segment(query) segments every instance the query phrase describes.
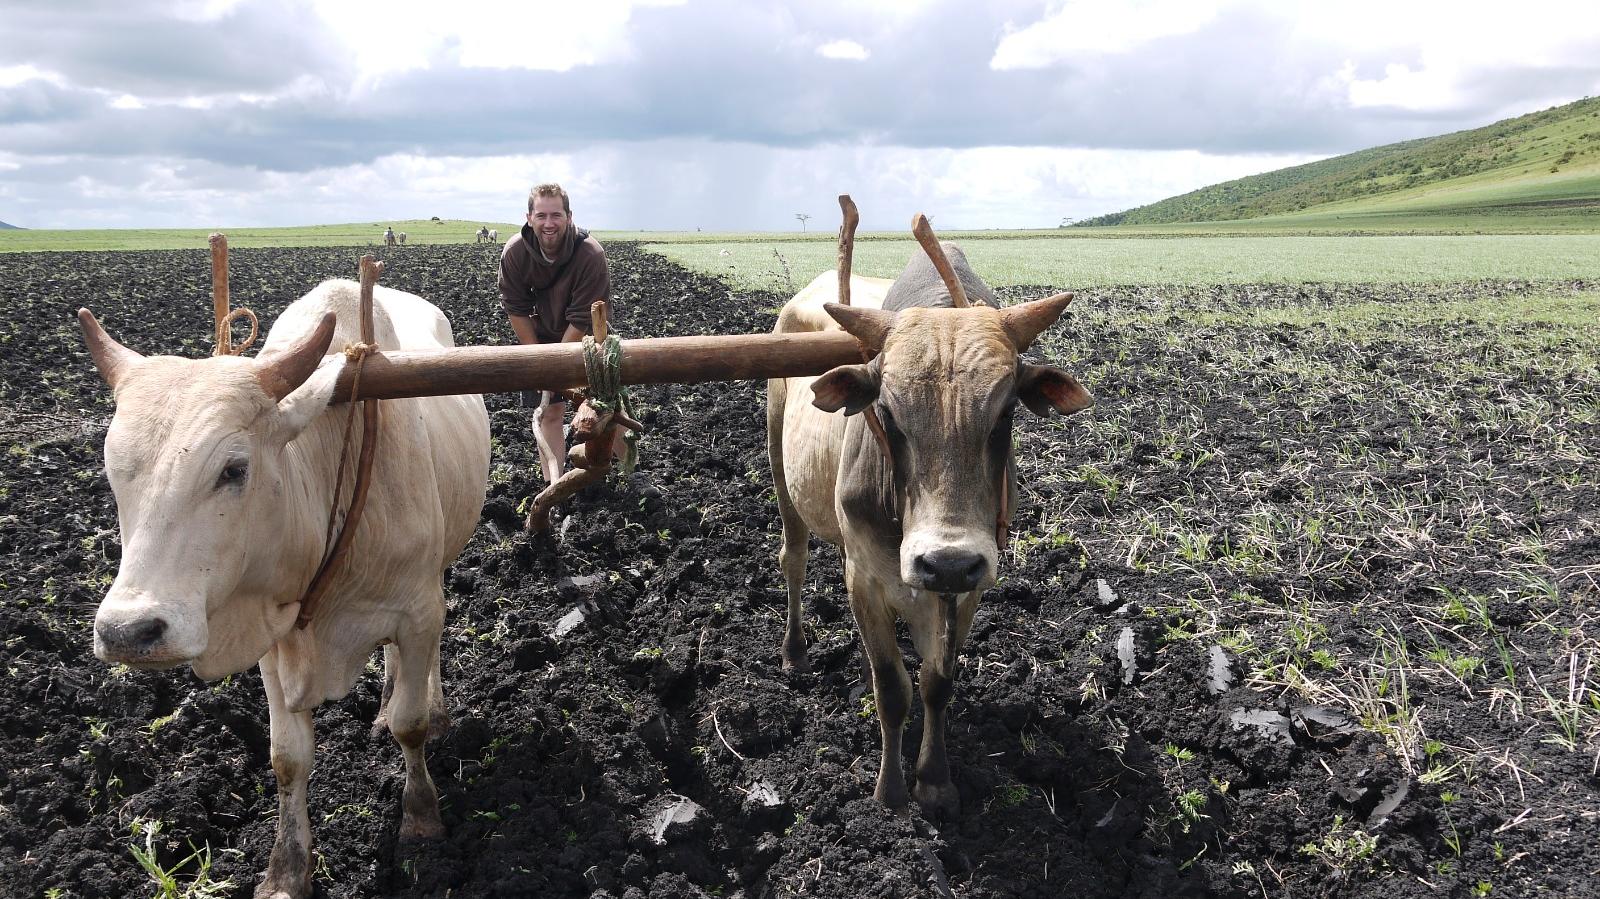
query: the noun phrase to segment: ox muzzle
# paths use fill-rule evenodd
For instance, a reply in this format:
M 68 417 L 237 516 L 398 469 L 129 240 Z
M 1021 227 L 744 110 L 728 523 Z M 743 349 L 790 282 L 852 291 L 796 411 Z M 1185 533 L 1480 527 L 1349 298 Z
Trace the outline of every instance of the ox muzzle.
M 104 600 L 96 614 L 94 625 L 94 653 L 102 661 L 146 669 L 168 668 L 190 662 L 204 651 L 206 643 L 205 630 L 184 625 L 189 616 L 179 614 L 171 605 L 157 603 L 145 597 L 119 599 L 113 593 Z
M 944 546 L 914 555 L 911 560 L 912 586 L 940 593 L 963 593 L 975 590 L 983 583 L 990 569 L 988 561 L 981 553 L 958 546 Z

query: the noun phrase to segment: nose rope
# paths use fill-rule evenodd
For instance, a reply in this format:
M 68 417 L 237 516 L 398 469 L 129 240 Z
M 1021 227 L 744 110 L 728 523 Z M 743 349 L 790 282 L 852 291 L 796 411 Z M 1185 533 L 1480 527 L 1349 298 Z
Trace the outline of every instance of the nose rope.
M 948 593 L 940 595 L 944 603 L 945 637 L 945 673 L 953 678 L 955 674 L 955 665 L 957 646 L 957 619 L 959 594 Z
M 886 471 L 889 499 L 887 511 L 890 517 L 890 522 L 897 526 L 901 525 L 901 514 L 895 464 L 886 432 L 874 408 L 870 404 L 864 411 L 865 420 L 879 448 Z

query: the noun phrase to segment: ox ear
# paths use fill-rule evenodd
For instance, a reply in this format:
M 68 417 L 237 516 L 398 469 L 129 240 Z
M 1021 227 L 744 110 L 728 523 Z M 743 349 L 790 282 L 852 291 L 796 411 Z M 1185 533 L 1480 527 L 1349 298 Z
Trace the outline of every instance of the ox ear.
M 876 309 L 842 305 L 835 303 L 824 303 L 824 309 L 844 330 L 856 338 L 868 352 L 874 354 L 881 351 L 888 334 L 894 322 L 897 313 Z
M 1073 299 L 1073 293 L 1062 293 L 1045 299 L 1033 301 L 1002 309 L 1000 313 L 1003 326 L 1018 353 L 1029 348 L 1038 335 L 1055 323 Z
M 1019 397 L 1030 410 L 1042 417 L 1047 417 L 1055 410 L 1067 415 L 1080 411 L 1093 405 L 1093 397 L 1072 375 L 1052 366 L 1033 365 L 1024 363 L 1019 365 L 1017 380 Z
M 335 330 L 336 316 L 330 311 L 324 314 L 316 327 L 283 349 L 264 354 L 256 360 L 256 376 L 262 387 L 274 401 L 282 401 L 303 384 L 317 368 L 330 344 Z
M 843 409 L 847 416 L 858 414 L 878 397 L 879 389 L 879 379 L 877 373 L 869 363 L 836 367 L 811 383 L 814 407 L 827 412 L 834 412 Z
M 121 379 L 134 365 L 143 360 L 142 355 L 123 346 L 108 335 L 88 309 L 79 308 L 77 315 L 84 340 L 93 361 L 106 384 L 114 390 Z

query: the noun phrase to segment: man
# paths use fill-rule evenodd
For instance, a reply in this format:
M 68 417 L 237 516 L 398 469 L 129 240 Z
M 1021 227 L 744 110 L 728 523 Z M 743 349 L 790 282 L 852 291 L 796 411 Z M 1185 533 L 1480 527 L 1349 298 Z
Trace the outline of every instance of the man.
M 526 225 L 503 246 L 499 284 L 503 304 L 520 344 L 576 342 L 592 332 L 591 303 L 610 298 L 609 273 L 602 245 L 572 221 L 569 196 L 557 183 L 537 184 L 529 193 Z M 559 394 L 545 391 L 535 418 L 534 431 L 544 478 L 552 484 L 563 474 L 566 452 L 563 430 L 566 402 Z

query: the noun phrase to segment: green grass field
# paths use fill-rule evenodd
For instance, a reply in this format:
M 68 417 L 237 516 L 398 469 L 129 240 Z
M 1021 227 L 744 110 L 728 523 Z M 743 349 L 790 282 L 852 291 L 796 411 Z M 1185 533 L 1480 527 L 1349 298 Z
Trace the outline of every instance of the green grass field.
M 1594 231 L 1600 214 L 1600 100 L 1591 98 L 1469 130 L 1391 144 L 1209 186 L 1137 208 L 1086 220 L 1085 225 L 1149 226 L 1159 223 L 1200 223 L 1202 228 L 1226 227 L 1247 232 L 1265 230 L 1475 232 L 1507 233 Z
M 994 286 L 1030 285 L 1066 288 L 1129 284 L 1209 284 L 1335 282 L 1368 283 L 1451 282 L 1484 279 L 1600 279 L 1600 234 L 1578 235 L 1522 235 L 1295 237 L 1281 236 L 1072 239 L 1038 236 L 1003 239 L 957 238 L 975 269 Z M 738 288 L 791 292 L 835 265 L 835 244 L 829 240 L 752 240 L 645 244 L 647 248 L 693 269 L 726 277 Z M 861 241 L 855 248 L 854 268 L 859 275 L 895 277 L 917 247 L 911 239 Z

